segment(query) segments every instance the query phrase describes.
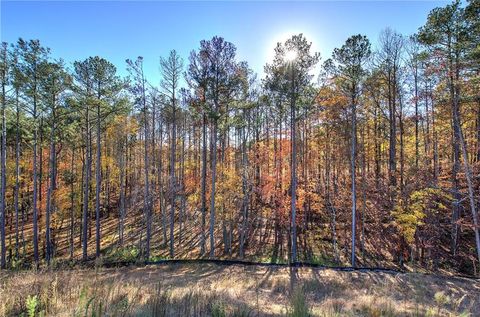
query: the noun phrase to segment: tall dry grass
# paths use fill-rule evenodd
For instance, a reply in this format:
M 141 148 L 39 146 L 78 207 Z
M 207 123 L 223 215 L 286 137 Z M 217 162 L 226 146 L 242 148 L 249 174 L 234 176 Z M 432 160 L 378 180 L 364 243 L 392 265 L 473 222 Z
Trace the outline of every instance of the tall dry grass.
M 417 274 L 392 275 L 379 273 L 364 274 L 356 272 L 337 272 L 329 270 L 299 269 L 294 271 L 282 268 L 267 268 L 261 267 L 245 268 L 240 266 L 222 267 L 211 265 L 167 265 L 158 267 L 136 267 L 117 269 L 81 269 L 71 270 L 6 272 L 0 273 L 0 316 L 159 316 L 200 317 L 204 316 L 223 317 L 289 316 L 293 317 L 320 316 L 326 317 L 345 316 L 480 316 L 480 286 L 479 281 L 428 276 Z

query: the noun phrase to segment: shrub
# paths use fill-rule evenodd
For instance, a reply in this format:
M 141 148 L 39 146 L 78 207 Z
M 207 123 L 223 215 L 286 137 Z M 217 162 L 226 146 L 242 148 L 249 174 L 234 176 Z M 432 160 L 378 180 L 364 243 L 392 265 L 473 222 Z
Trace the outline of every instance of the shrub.
M 38 305 L 38 299 L 37 295 L 31 296 L 29 295 L 26 300 L 26 305 L 28 317 L 35 317 Z
M 227 316 L 224 305 L 223 304 L 219 302 L 216 302 L 212 304 L 211 309 L 211 316 L 214 317 L 225 317 Z
M 306 317 L 310 316 L 310 310 L 307 303 L 304 292 L 303 288 L 298 288 L 296 289 L 295 289 L 291 298 L 290 308 L 287 314 L 287 316 L 292 317 Z
M 108 250 L 105 256 L 105 261 L 108 262 L 135 262 L 139 257 L 140 252 L 137 246 L 127 246 L 125 247 L 121 247 L 113 248 Z

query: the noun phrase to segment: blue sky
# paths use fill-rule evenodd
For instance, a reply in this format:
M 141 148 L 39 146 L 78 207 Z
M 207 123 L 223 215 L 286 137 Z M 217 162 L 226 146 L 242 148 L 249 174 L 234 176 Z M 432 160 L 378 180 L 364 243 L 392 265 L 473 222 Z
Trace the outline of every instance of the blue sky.
M 313 44 L 313 48 L 321 53 L 323 60 L 330 56 L 333 48 L 341 46 L 349 35 L 361 33 L 367 35 L 374 45 L 381 29 L 390 27 L 404 34 L 412 34 L 425 22 L 429 11 L 435 7 L 446 5 L 445 1 L 354 1 L 268 2 L 215 1 L 211 2 L 111 1 L 90 1 L 78 2 L 70 1 L 34 2 L 1 0 L 1 41 L 14 42 L 20 37 L 27 39 L 37 38 L 46 46 L 51 48 L 53 58 L 62 57 L 70 66 L 73 61 L 96 55 L 106 58 L 115 64 L 121 75 L 125 74 L 125 59 L 143 56 L 147 78 L 155 85 L 159 80 L 159 56 L 166 56 L 171 49 L 176 49 L 184 58 L 187 64 L 189 52 L 199 47 L 199 41 L 218 34 L 236 45 L 239 59 L 248 61 L 251 67 L 262 77 L 264 64 L 270 59 L 276 42 L 284 40 L 293 33 L 303 33 Z

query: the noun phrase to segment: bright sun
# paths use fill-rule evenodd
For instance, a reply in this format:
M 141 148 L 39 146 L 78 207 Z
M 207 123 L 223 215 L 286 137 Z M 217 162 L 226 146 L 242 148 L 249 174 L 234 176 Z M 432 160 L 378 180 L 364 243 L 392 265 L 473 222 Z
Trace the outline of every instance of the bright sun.
M 296 50 L 290 50 L 285 53 L 285 61 L 290 62 L 294 61 L 297 57 L 297 55 L 298 55 Z
M 264 61 L 263 65 L 266 63 L 272 63 L 275 57 L 275 48 L 278 42 L 283 43 L 294 35 L 302 33 L 308 41 L 312 42 L 311 52 L 318 52 L 320 45 L 321 37 L 314 32 L 310 32 L 307 27 L 295 27 L 288 31 L 283 32 L 279 32 L 275 34 L 270 35 L 270 40 L 265 47 L 264 52 Z M 290 62 L 295 60 L 298 56 L 298 52 L 292 51 L 286 51 L 284 57 L 286 62 Z M 319 70 L 316 69 L 311 71 L 314 73 L 318 73 Z M 319 67 L 320 63 L 316 66 Z

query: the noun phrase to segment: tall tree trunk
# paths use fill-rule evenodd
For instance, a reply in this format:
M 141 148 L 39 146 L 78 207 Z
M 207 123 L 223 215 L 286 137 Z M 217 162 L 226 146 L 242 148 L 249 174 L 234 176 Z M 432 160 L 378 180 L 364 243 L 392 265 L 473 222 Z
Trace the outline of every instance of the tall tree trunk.
M 38 166 L 39 173 L 38 174 L 38 203 L 39 201 L 38 208 L 38 214 L 40 218 L 41 216 L 42 211 L 43 203 L 42 205 L 43 197 L 43 164 L 44 166 L 43 159 L 43 155 L 44 133 L 44 127 L 43 123 L 44 121 L 42 112 L 39 112 L 40 122 L 38 133 L 39 133 L 38 140 L 38 147 L 39 145 L 38 153 L 38 157 L 39 161 Z M 41 231 L 41 227 L 39 230 Z
M 185 150 L 186 128 L 186 116 L 184 116 L 184 121 L 181 127 L 184 131 L 181 131 L 182 135 L 182 139 L 180 159 L 180 182 L 181 198 L 181 202 L 179 218 L 179 226 L 180 224 L 179 233 L 179 247 L 181 247 L 184 227 L 184 220 L 186 204 L 185 181 Z
M 33 236 L 34 258 L 35 264 L 38 268 L 39 263 L 38 246 L 38 224 L 37 213 L 38 209 L 37 205 L 38 189 L 37 152 L 37 140 L 38 136 L 37 117 L 37 98 L 35 92 L 33 100 L 33 116 L 34 124 L 33 147 L 33 220 L 32 218 L 33 226 Z
M 380 129 L 378 121 L 378 115 L 379 107 L 376 102 L 375 104 L 374 113 L 374 133 L 375 161 L 375 187 L 377 191 L 380 189 L 380 177 L 381 167 L 380 163 L 381 157 L 381 145 L 379 139 Z
M 451 121 L 453 133 L 452 138 L 453 163 L 451 176 L 452 190 L 454 198 L 452 212 L 452 254 L 456 255 L 456 251 L 458 246 L 458 239 L 459 235 L 458 224 L 458 220 L 460 216 L 461 204 L 460 182 L 458 178 L 458 174 L 460 170 L 460 142 L 462 142 L 460 138 L 461 133 L 461 129 L 459 121 L 459 115 L 458 110 L 459 104 L 456 98 L 455 92 L 453 61 L 450 60 L 450 65 L 451 73 L 449 77 L 450 85 L 449 84 L 452 112 L 452 121 Z M 466 161 L 468 158 L 464 157 Z
M 474 227 L 475 238 L 478 262 L 480 263 L 480 238 L 478 214 L 477 214 L 475 197 L 473 187 L 472 172 L 468 157 L 468 152 L 466 143 L 461 126 L 460 109 L 460 77 L 459 56 L 457 51 L 455 57 L 455 68 L 453 68 L 453 62 L 450 58 L 450 68 L 451 70 L 455 69 L 455 78 L 453 78 L 453 71 L 450 75 L 450 91 L 452 99 L 454 128 L 454 132 L 460 144 L 462 153 L 465 177 L 466 178 L 471 210 Z
M 16 146 L 15 155 L 15 181 L 14 196 L 15 222 L 15 256 L 18 261 L 19 253 L 19 202 L 20 180 L 19 182 L 20 176 L 20 166 L 19 162 L 20 158 L 20 126 L 19 128 L 20 123 L 19 116 L 20 118 L 19 99 L 19 91 L 20 90 L 16 89 L 16 127 L 15 148 Z
M 86 105 L 86 122 L 85 139 L 86 143 L 85 164 L 84 179 L 83 210 L 82 233 L 82 257 L 83 261 L 86 261 L 88 256 L 88 229 L 89 197 L 91 165 L 91 148 L 90 135 L 91 137 L 90 128 L 90 118 L 89 107 L 90 106 Z
M 388 94 L 389 116 L 389 122 L 390 126 L 389 139 L 390 146 L 389 147 L 389 182 L 390 186 L 394 187 L 397 185 L 396 182 L 396 103 L 395 92 L 396 88 L 395 79 L 395 74 L 392 75 L 390 70 L 389 72 L 388 79 Z M 392 192 L 391 198 L 392 200 L 394 195 Z
M 240 128 L 242 146 L 241 149 L 242 171 L 242 189 L 243 193 L 242 210 L 242 227 L 240 231 L 241 232 L 240 241 L 239 255 L 242 259 L 245 254 L 245 242 L 247 233 L 248 217 L 249 192 L 248 186 L 247 171 L 248 157 L 246 144 L 247 142 L 245 127 Z
M 279 154 L 278 147 L 279 149 L 277 138 L 278 140 L 277 133 L 278 135 L 277 129 L 278 123 L 276 122 L 274 133 L 274 160 L 275 180 L 274 213 L 274 242 L 272 256 L 272 262 L 276 262 L 278 258 L 279 244 L 280 240 L 279 234 L 280 229 L 279 209 L 278 199 L 280 188 L 280 175 L 279 162 L 281 158 L 281 154 Z M 281 135 L 279 135 L 279 136 L 281 140 Z
M 51 227 L 50 220 L 51 222 L 52 205 L 53 191 L 55 188 L 55 158 L 56 154 L 55 143 L 55 123 L 56 119 L 55 114 L 53 114 L 50 135 L 50 143 L 49 166 L 49 185 L 47 191 L 46 216 L 46 230 L 45 234 L 46 254 L 46 259 L 48 266 L 50 263 L 50 261 L 53 254 L 52 250 L 51 235 Z
M 364 256 L 365 244 L 365 224 L 366 202 L 366 157 L 365 140 L 365 136 L 364 129 L 362 129 L 362 148 L 361 167 L 362 189 L 362 203 L 361 226 L 361 247 L 362 257 Z
M 292 67 L 292 77 L 291 88 L 292 90 L 290 110 L 291 110 L 291 121 L 290 125 L 291 129 L 291 226 L 292 230 L 291 241 L 292 252 L 291 257 L 291 262 L 296 264 L 297 260 L 297 239 L 296 216 L 296 193 L 297 179 L 296 170 L 297 166 L 296 139 L 296 125 L 295 100 L 294 91 L 295 87 L 294 74 L 294 70 Z
M 163 247 L 167 247 L 167 213 L 165 203 L 165 194 L 163 182 L 163 156 L 162 158 L 163 152 L 163 122 L 164 121 L 160 120 L 160 134 L 159 157 L 159 191 L 160 193 L 159 197 L 159 201 L 162 218 L 162 227 L 163 243 Z
M 75 158 L 75 148 L 72 144 L 71 166 L 70 169 L 71 176 L 70 183 L 70 240 L 69 238 L 70 245 L 70 259 L 73 260 L 74 254 L 74 231 L 75 219 L 74 190 L 74 181 L 76 177 Z
M 439 173 L 439 166 L 438 145 L 438 137 L 436 129 L 435 118 L 435 107 L 433 102 L 432 101 L 431 109 L 432 113 L 431 115 L 432 123 L 433 143 L 433 151 L 434 179 L 434 185 L 436 186 L 438 181 Z
M 207 138 L 206 134 L 207 134 L 206 128 L 207 124 L 207 119 L 205 111 L 203 111 L 202 122 L 202 160 L 201 183 L 201 231 L 200 252 L 202 256 L 205 254 L 205 237 L 206 215 L 206 189 L 207 167 Z
M 460 118 L 458 109 L 458 105 L 454 110 L 454 123 L 456 126 L 456 128 L 461 147 L 463 159 L 465 176 L 466 178 L 471 210 L 474 226 L 475 238 L 477 253 L 478 260 L 480 264 L 480 242 L 479 223 L 474 192 L 473 187 L 472 172 L 471 167 L 468 160 L 468 152 L 466 143 L 464 139 L 463 133 L 461 129 Z M 458 99 L 456 103 L 458 104 Z
M 356 109 L 355 98 L 352 97 L 352 120 L 351 143 L 351 163 L 352 199 L 352 217 L 351 250 L 351 264 L 354 268 L 356 264 L 355 253 L 356 227 L 356 164 L 355 160 L 356 156 Z
M 145 178 L 144 187 L 145 185 L 144 194 L 144 204 L 146 223 L 146 239 L 145 252 L 144 256 L 147 261 L 150 257 L 150 250 L 151 228 L 151 202 L 150 185 L 149 174 L 150 170 L 149 159 L 149 146 L 148 148 L 149 140 L 149 130 L 147 108 L 145 96 L 143 96 L 144 108 L 144 127 L 145 133 L 144 148 L 144 170 Z M 144 92 L 145 95 L 145 89 Z
M 415 166 L 418 170 L 419 154 L 419 114 L 418 97 L 419 99 L 418 92 L 418 67 L 416 63 L 414 66 L 414 75 L 413 73 L 414 81 L 414 90 L 415 118 Z
M 476 161 L 479 162 L 480 160 L 480 97 L 477 96 L 477 109 L 476 128 Z
M 173 119 L 171 129 L 171 146 L 170 169 L 170 257 L 173 258 L 174 256 L 174 222 L 175 212 L 176 190 L 175 170 L 176 142 L 176 118 L 175 99 L 173 96 L 172 106 L 172 110 Z
M 399 91 L 398 96 L 399 94 L 399 118 L 400 140 L 400 193 L 403 198 L 404 190 L 404 173 L 405 167 L 404 156 L 404 132 L 403 111 L 403 106 L 402 99 Z
M 100 195 L 102 183 L 102 177 L 101 172 L 102 174 L 101 157 L 101 132 L 100 109 L 100 105 L 99 100 L 96 109 L 97 109 L 96 132 L 96 176 L 95 183 L 96 181 L 95 204 L 95 214 L 96 236 L 96 257 L 100 257 L 100 242 L 101 238 L 100 225 Z
M 123 246 L 124 240 L 124 232 L 125 208 L 126 208 L 125 201 L 125 194 L 126 188 L 125 183 L 126 181 L 125 164 L 127 152 L 127 144 L 128 140 L 126 135 L 125 140 L 120 140 L 121 143 L 119 156 L 120 158 L 120 199 L 119 204 L 120 202 L 119 211 L 119 242 L 120 246 Z
M 217 121 L 216 117 L 213 121 L 213 125 L 211 135 L 212 142 L 211 147 L 212 148 L 211 155 L 211 188 L 210 211 L 210 257 L 213 258 L 215 257 L 215 243 L 214 238 L 215 216 L 215 195 L 216 173 L 217 146 Z
M 0 158 L 1 172 L 0 195 L 0 248 L 1 255 L 0 266 L 1 270 L 6 268 L 6 252 L 5 235 L 6 201 L 5 203 L 6 195 L 6 116 L 5 112 L 6 108 L 6 66 L 7 61 L 6 58 L 6 46 L 2 49 L 4 50 L 3 54 L 5 54 L 4 59 L 4 71 L 2 83 L 2 98 L 1 119 L 2 123 L 1 140 L 1 146 Z

